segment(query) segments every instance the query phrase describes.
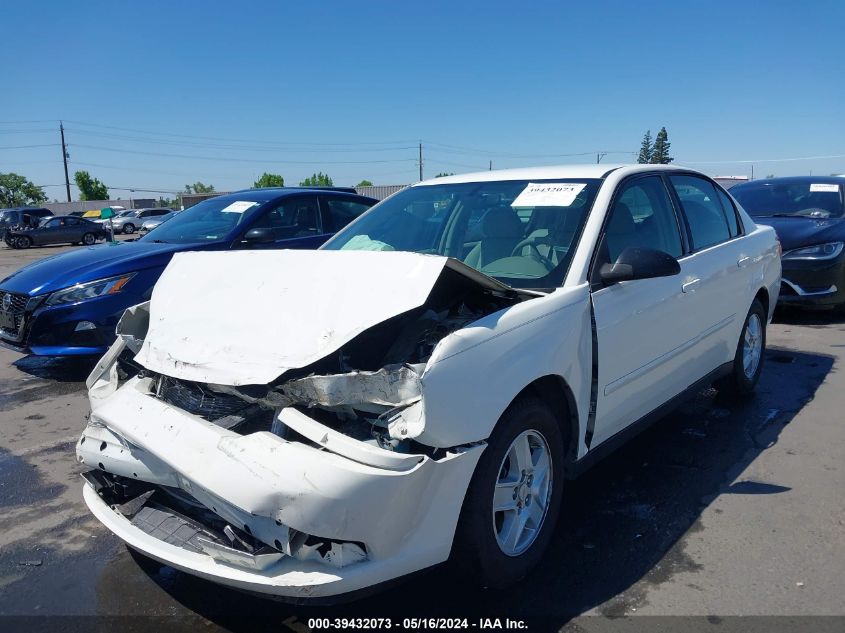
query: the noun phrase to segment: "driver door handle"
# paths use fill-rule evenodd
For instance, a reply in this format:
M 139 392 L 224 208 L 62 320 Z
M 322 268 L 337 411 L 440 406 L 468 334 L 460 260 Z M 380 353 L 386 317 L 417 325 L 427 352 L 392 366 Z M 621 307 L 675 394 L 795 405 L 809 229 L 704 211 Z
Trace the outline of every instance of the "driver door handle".
M 688 293 L 692 292 L 696 290 L 700 284 L 700 279 L 696 278 L 687 282 L 682 285 L 682 293 Z
M 749 264 L 751 260 L 751 258 L 747 256 L 742 256 L 737 262 L 737 264 L 739 268 L 743 268 Z

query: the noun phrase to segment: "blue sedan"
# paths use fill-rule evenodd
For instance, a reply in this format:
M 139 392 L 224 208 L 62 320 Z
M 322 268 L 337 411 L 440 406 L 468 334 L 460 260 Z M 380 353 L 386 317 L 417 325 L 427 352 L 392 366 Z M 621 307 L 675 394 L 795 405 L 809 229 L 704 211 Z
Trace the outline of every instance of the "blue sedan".
M 174 254 L 185 251 L 274 248 L 279 249 L 317 248 L 338 230 L 375 204 L 376 200 L 342 190 L 291 188 L 269 188 L 243 191 L 208 199 L 186 210 L 141 239 L 95 246 L 61 254 L 32 263 L 0 281 L 0 345 L 25 353 L 52 356 L 87 355 L 102 354 L 114 340 L 116 325 L 125 308 L 149 300 L 154 285 Z

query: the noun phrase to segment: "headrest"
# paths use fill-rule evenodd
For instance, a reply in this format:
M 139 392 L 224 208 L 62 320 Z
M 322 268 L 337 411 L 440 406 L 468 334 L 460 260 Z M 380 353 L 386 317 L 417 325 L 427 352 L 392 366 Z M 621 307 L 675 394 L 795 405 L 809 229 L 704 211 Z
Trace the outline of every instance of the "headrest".
M 522 236 L 523 230 L 523 225 L 515 211 L 508 206 L 503 206 L 492 208 L 486 212 L 481 221 L 481 227 L 484 237 L 489 238 L 496 238 Z

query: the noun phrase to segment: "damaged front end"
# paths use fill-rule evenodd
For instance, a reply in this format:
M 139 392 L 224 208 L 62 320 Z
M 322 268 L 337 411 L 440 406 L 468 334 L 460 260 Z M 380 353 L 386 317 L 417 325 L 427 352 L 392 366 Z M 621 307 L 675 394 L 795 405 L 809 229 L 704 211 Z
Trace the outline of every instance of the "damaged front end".
M 296 598 L 332 596 L 368 587 L 446 560 L 466 490 L 484 443 L 440 447 L 426 439 L 424 391 L 428 362 L 439 342 L 476 320 L 508 308 L 526 298 L 482 275 L 470 273 L 449 259 L 394 253 L 394 274 L 424 276 L 429 286 L 415 289 L 384 313 L 319 324 L 301 322 L 300 336 L 314 340 L 318 355 L 298 341 L 291 322 L 276 350 L 258 349 L 255 334 L 226 341 L 226 316 L 218 313 L 212 330 L 183 329 L 203 310 L 203 288 L 185 300 L 193 312 L 174 304 L 173 284 L 198 265 L 255 257 L 255 253 L 238 253 L 214 260 L 202 252 L 177 256 L 155 290 L 152 302 L 128 309 L 117 328 L 118 339 L 88 378 L 91 419 L 76 448 L 79 461 L 93 468 L 86 474 L 85 499 L 96 516 L 132 547 L 184 571 L 247 590 Z M 278 310 L 316 300 L 306 284 L 282 288 L 272 302 Z M 280 252 L 262 254 L 277 259 L 298 259 L 302 267 L 325 261 L 326 253 Z M 330 253 L 366 269 L 371 253 Z M 377 300 L 378 292 L 361 286 L 362 302 Z M 280 330 L 265 326 L 267 340 Z M 339 281 L 349 295 L 350 277 Z M 255 380 L 274 375 L 264 384 Z

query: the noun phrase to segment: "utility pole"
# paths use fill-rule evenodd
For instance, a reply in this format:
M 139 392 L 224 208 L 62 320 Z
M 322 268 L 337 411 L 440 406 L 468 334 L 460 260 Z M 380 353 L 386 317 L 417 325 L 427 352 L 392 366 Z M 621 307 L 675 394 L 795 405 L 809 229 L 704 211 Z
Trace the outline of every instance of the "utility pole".
M 492 160 L 490 160 L 489 163 L 489 171 L 492 171 Z
M 606 157 L 606 152 L 601 152 L 597 153 L 597 158 L 596 163 L 598 164 L 605 155 Z
M 422 143 L 420 143 L 419 146 L 419 180 L 422 181 L 423 179 L 423 160 L 422 147 Z
M 60 121 L 60 130 L 63 159 L 65 179 L 67 199 L 68 202 L 71 202 L 71 196 L 69 180 L 67 160 L 68 156 L 64 135 L 63 122 Z

